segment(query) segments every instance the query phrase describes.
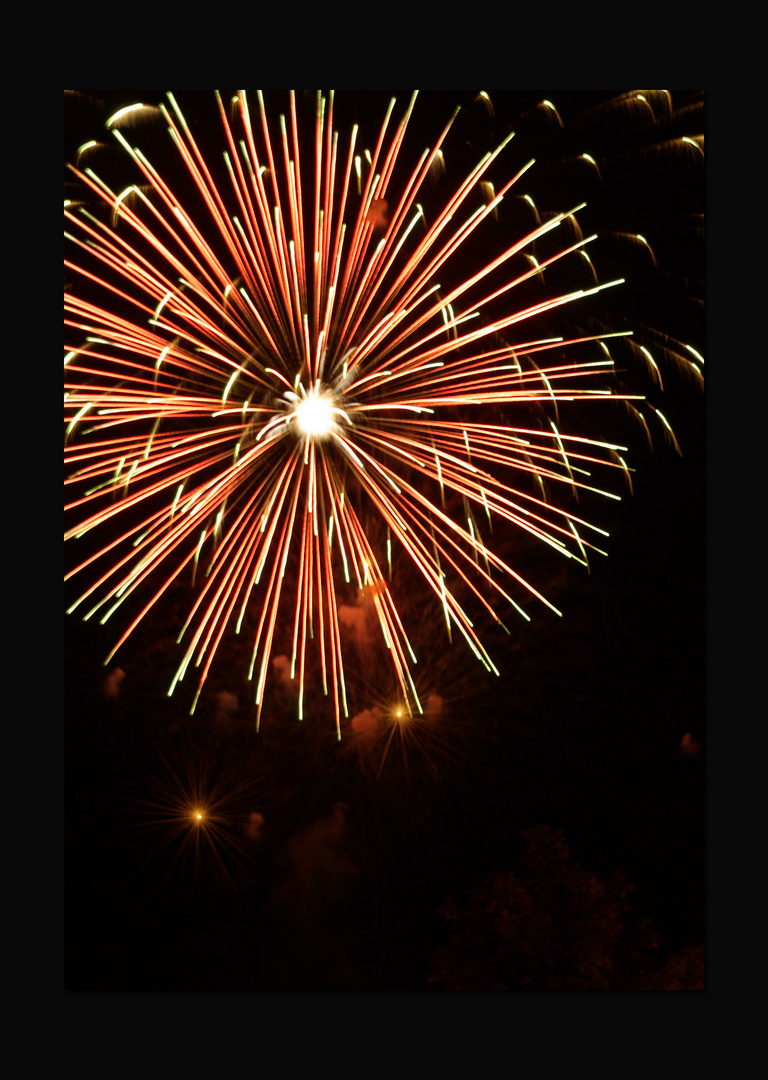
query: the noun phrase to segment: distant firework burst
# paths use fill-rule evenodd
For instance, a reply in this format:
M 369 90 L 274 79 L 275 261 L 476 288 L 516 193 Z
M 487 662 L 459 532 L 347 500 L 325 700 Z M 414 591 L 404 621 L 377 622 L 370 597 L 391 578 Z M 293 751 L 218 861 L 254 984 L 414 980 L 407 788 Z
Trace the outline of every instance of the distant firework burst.
M 215 741 L 197 740 L 175 746 L 170 742 L 151 765 L 135 765 L 127 804 L 133 820 L 132 834 L 148 861 L 162 855 L 165 862 L 167 878 L 190 871 L 196 880 L 233 885 L 236 880 L 246 878 L 262 836 L 264 824 L 264 794 L 261 787 L 261 778 L 255 775 L 247 759 L 227 755 Z
M 497 670 L 474 625 L 472 607 L 504 626 L 511 612 L 528 618 L 527 601 L 554 606 L 499 553 L 495 531 L 518 530 L 581 564 L 604 545 L 604 533 L 582 515 L 577 497 L 592 492 L 615 498 L 615 484 L 594 479 L 595 472 L 628 473 L 623 447 L 563 429 L 559 408 L 635 397 L 607 389 L 613 341 L 629 330 L 551 338 L 542 317 L 620 283 L 619 279 L 550 292 L 531 303 L 530 285 L 556 279 L 563 260 L 584 258 L 589 241 L 575 223 L 581 204 L 535 220 L 487 258 L 487 237 L 504 199 L 522 197 L 521 181 L 533 161 L 509 166 L 511 133 L 481 159 L 433 211 L 433 188 L 456 113 L 419 157 L 407 149 L 416 95 L 400 110 L 392 101 L 368 151 L 356 126 L 344 136 L 334 131 L 334 95 L 317 96 L 309 116 L 306 97 L 289 96 L 286 116 L 273 117 L 260 92 L 254 100 L 241 91 L 228 105 L 216 94 L 225 163 L 204 154 L 174 97 L 150 112 L 167 126 L 175 154 L 173 169 L 160 168 L 123 134 L 146 107 L 122 111 L 107 124 L 137 176 L 118 191 L 89 168 L 86 148 L 73 170 L 90 199 L 66 207 L 67 236 L 65 453 L 71 497 L 67 538 L 85 547 L 69 577 L 89 579 L 70 610 L 105 621 L 117 611 L 131 612 L 110 658 L 174 585 L 193 581 L 196 593 L 179 637 L 184 652 L 170 691 L 195 667 L 194 708 L 228 626 L 247 634 L 258 716 L 275 653 L 287 651 L 301 717 L 310 670 L 319 672 L 339 729 L 347 708 L 342 597 L 356 588 L 368 596 L 408 710 L 423 711 L 412 675 L 415 659 L 392 582 L 394 566 L 407 559 L 450 636 L 463 638 L 487 670 Z

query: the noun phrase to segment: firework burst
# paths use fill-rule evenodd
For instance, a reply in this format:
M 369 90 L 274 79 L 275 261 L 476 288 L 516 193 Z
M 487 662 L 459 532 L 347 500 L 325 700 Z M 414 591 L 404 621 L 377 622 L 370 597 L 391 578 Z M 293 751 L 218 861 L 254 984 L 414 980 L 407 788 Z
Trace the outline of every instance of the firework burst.
M 313 121 L 302 116 L 306 100 L 290 96 L 287 116 L 274 123 L 260 92 L 255 103 L 241 91 L 228 107 L 217 94 L 225 170 L 203 154 L 175 99 L 150 111 L 166 124 L 181 166 L 171 179 L 123 135 L 138 110 L 120 112 L 107 125 L 139 175 L 127 188 L 112 188 L 81 160 L 73 172 L 109 214 L 105 222 L 84 205 L 67 207 L 68 271 L 76 283 L 66 296 L 66 455 L 73 521 L 66 538 L 97 538 L 68 576 L 89 578 L 70 610 L 105 621 L 121 608 L 131 613 L 110 657 L 176 582 L 191 579 L 198 592 L 178 639 L 186 648 L 170 690 L 195 666 L 198 671 L 193 710 L 228 626 L 247 633 L 258 715 L 274 653 L 288 652 L 301 717 L 310 670 L 316 667 L 339 726 L 347 710 L 341 606 L 345 589 L 365 590 L 408 711 L 423 712 L 411 671 L 416 661 L 393 589 L 393 565 L 408 561 L 450 635 L 462 637 L 488 671 L 497 671 L 473 623 L 473 606 L 503 626 L 509 611 L 527 617 L 526 600 L 554 606 L 501 555 L 491 536 L 497 526 L 512 528 L 579 563 L 600 547 L 604 533 L 582 515 L 577 496 L 592 492 L 617 498 L 592 476 L 603 467 L 626 473 L 623 447 L 563 430 L 558 405 L 632 397 L 607 390 L 603 377 L 613 366 L 608 333 L 552 338 L 542 331 L 539 318 L 620 282 L 556 291 L 533 303 L 514 300 L 571 256 L 581 258 L 592 237 L 580 237 L 573 206 L 536 223 L 489 259 L 477 260 L 478 239 L 493 222 L 503 199 L 517 195 L 530 161 L 512 169 L 504 183 L 490 182 L 509 155 L 510 135 L 477 163 L 433 214 L 423 209 L 456 114 L 416 161 L 405 148 L 416 95 L 399 115 L 392 101 L 370 152 L 362 150 L 356 126 L 345 141 L 334 129 L 334 96 L 316 96 Z M 544 256 L 545 238 L 562 232 L 567 239 Z

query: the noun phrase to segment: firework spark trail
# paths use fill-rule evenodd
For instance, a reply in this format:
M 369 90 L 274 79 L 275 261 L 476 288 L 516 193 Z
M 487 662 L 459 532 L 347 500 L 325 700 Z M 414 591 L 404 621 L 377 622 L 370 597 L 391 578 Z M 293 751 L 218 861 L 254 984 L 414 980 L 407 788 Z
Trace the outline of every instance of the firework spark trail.
M 493 514 L 583 562 L 589 523 L 521 489 L 526 476 L 593 491 L 588 472 L 622 448 L 554 431 L 482 423 L 484 407 L 605 399 L 607 391 L 592 384 L 611 360 L 535 365 L 531 356 L 597 339 L 537 339 L 498 347 L 514 326 L 608 286 L 564 294 L 496 318 L 489 312 L 515 288 L 590 241 L 584 239 L 498 286 L 497 273 L 576 211 L 564 213 L 534 229 L 462 282 L 442 291 L 437 279 L 529 166 L 518 172 L 493 198 L 474 205 L 484 177 L 509 140 L 478 164 L 429 226 L 416 199 L 450 129 L 451 120 L 393 197 L 391 189 L 416 95 L 391 135 L 394 101 L 385 116 L 358 199 L 355 190 L 357 128 L 344 155 L 333 128 L 333 97 L 317 98 L 313 165 L 301 139 L 294 95 L 275 142 L 262 95 L 255 126 L 243 91 L 232 109 L 243 129 L 240 141 L 217 93 L 226 144 L 225 164 L 237 213 L 232 213 L 173 97 L 161 115 L 214 228 L 207 239 L 158 170 L 115 129 L 114 134 L 140 171 L 146 186 L 115 193 L 89 169 L 72 171 L 113 211 L 114 229 L 82 210 L 64 212 L 80 255 L 65 265 L 113 305 L 111 309 L 68 293 L 66 327 L 81 343 L 67 344 L 66 455 L 79 494 L 67 507 L 87 515 L 65 534 L 69 539 L 117 522 L 125 531 L 71 571 L 70 578 L 108 555 L 113 561 L 70 610 L 92 596 L 103 621 L 144 583 L 159 575 L 162 583 L 115 645 L 116 650 L 184 569 L 208 560 L 200 592 L 180 637 L 191 636 L 173 686 L 193 662 L 201 669 L 193 710 L 223 634 L 233 619 L 239 632 L 248 604 L 258 592 L 260 608 L 251 669 L 259 715 L 281 607 L 293 609 L 292 673 L 299 685 L 301 715 L 312 638 L 339 729 L 346 702 L 337 588 L 342 579 L 369 590 L 404 696 L 413 701 L 412 651 L 361 513 L 363 494 L 421 573 L 446 615 L 487 667 L 495 669 L 445 574 L 461 579 L 498 623 L 494 599 L 519 607 L 502 585 L 509 577 L 549 603 L 483 542 L 471 512 L 459 521 L 444 507 L 446 490 L 490 520 Z M 371 207 L 384 201 L 393 206 L 382 226 Z M 289 563 L 296 595 L 283 599 Z

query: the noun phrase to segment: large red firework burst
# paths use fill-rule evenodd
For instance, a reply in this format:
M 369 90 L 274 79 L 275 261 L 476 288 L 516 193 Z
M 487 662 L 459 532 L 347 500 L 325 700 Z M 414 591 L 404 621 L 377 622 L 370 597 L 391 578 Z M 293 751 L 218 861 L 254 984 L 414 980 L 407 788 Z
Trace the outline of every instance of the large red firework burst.
M 488 259 L 479 241 L 505 199 L 517 194 L 531 161 L 494 180 L 507 157 L 509 138 L 485 155 L 433 213 L 425 210 L 430 179 L 439 167 L 455 114 L 420 157 L 411 157 L 406 138 L 417 96 L 399 114 L 392 100 L 370 151 L 363 151 L 356 126 L 345 139 L 334 130 L 334 95 L 316 95 L 313 120 L 303 116 L 307 99 L 289 95 L 287 116 L 272 120 L 263 97 L 240 93 L 228 104 L 217 94 L 225 168 L 203 154 L 174 97 L 151 111 L 166 123 L 181 169 L 161 170 L 123 134 L 145 106 L 122 111 L 108 125 L 138 174 L 136 181 L 116 191 L 80 160 L 75 171 L 91 200 L 65 209 L 71 253 L 65 264 L 75 286 L 66 295 L 66 455 L 73 521 L 66 538 L 100 537 L 70 572 L 89 580 L 71 609 L 105 620 L 131 598 L 130 615 L 113 653 L 182 575 L 194 579 L 196 595 L 179 638 L 186 648 L 172 686 L 194 665 L 199 671 L 193 709 L 228 625 L 251 634 L 251 670 L 259 714 L 279 631 L 290 620 L 290 674 L 297 684 L 300 716 L 309 666 L 316 663 L 339 724 L 347 710 L 339 597 L 347 585 L 366 591 L 408 708 L 422 711 L 411 672 L 415 659 L 391 584 L 393 560 L 408 559 L 450 633 L 460 633 L 488 670 L 496 668 L 479 638 L 468 603 L 503 623 L 510 608 L 526 617 L 525 597 L 552 606 L 499 552 L 490 535 L 497 524 L 521 531 L 583 564 L 602 532 L 582 516 L 574 496 L 589 491 L 615 498 L 592 474 L 603 467 L 626 472 L 623 447 L 560 428 L 558 404 L 628 397 L 606 388 L 611 333 L 551 338 L 539 317 L 619 282 L 557 291 L 531 304 L 526 287 L 589 246 L 575 224 L 578 205 L 538 222 Z M 546 237 L 563 233 L 564 241 L 542 257 Z M 532 418 L 531 407 L 552 406 L 546 422 Z M 107 217 L 92 213 L 93 200 L 109 210 Z

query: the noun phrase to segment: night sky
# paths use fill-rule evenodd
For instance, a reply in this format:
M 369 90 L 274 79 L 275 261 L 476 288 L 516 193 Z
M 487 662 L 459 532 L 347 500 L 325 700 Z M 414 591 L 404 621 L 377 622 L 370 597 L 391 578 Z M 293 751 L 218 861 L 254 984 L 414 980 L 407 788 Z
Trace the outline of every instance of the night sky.
M 483 639 L 501 672 L 489 677 L 459 642 L 448 645 L 404 567 L 397 583 L 429 676 L 430 707 L 421 727 L 370 737 L 362 720 L 337 743 L 330 707 L 310 693 L 306 719 L 299 723 L 289 688 L 276 683 L 256 735 L 246 674 L 248 648 L 230 634 L 193 718 L 186 698 L 165 696 L 182 651 L 174 641 L 193 593 L 181 583 L 106 668 L 102 662 L 122 628 L 84 623 L 74 614 L 65 620 L 65 983 L 68 991 L 427 992 L 431 953 L 448 939 L 438 906 L 481 884 L 491 871 L 516 869 L 522 831 L 541 824 L 562 831 L 575 861 L 607 879 L 619 869 L 632 884 L 632 917 L 652 919 L 662 958 L 705 942 L 705 402 L 698 386 L 663 358 L 664 345 L 686 341 L 704 355 L 704 156 L 678 139 L 704 132 L 703 93 L 672 90 L 673 114 L 621 97 L 630 91 L 490 91 L 494 116 L 472 91 L 426 91 L 419 97 L 409 134 L 415 156 L 461 103 L 462 111 L 446 147 L 447 174 L 434 199 L 512 129 L 509 171 L 536 157 L 527 186 L 543 212 L 588 203 L 581 228 L 600 235 L 591 254 L 603 280 L 624 275 L 627 284 L 564 316 L 589 327 L 632 328 L 660 360 L 663 394 L 638 363 L 619 377 L 662 409 L 675 431 L 681 456 L 653 429 L 653 453 L 627 417 L 611 414 L 608 433 L 628 446 L 634 487 L 619 503 L 590 503 L 590 516 L 608 531 L 608 556 L 566 570 L 533 547 L 499 535 L 500 550 L 564 612 L 560 620 L 541 607 L 530 624 L 508 620 L 509 636 L 490 626 Z M 123 103 L 161 101 L 163 91 L 77 91 L 65 104 L 65 161 Z M 385 708 L 389 684 L 383 667 L 359 640 L 350 650 L 350 717 Z M 405 106 L 407 91 L 337 91 L 337 127 L 360 123 L 363 139 L 373 139 L 390 95 Z M 178 99 L 201 142 L 220 150 L 212 93 L 181 90 Z M 216 810 L 214 845 L 195 848 L 195 829 L 172 816 L 197 787 Z M 512 208 L 475 254 L 490 260 L 502 237 L 518 228 L 519 208 Z M 656 265 L 626 238 L 639 232 L 651 243 Z M 97 172 L 121 168 L 106 152 L 93 165 Z M 584 151 L 595 156 L 601 177 L 577 158 Z M 537 105 L 546 98 L 556 105 L 562 124 Z M 159 138 L 152 128 L 131 135 L 137 144 Z M 601 419 L 590 413 L 588 434 L 601 438 Z

